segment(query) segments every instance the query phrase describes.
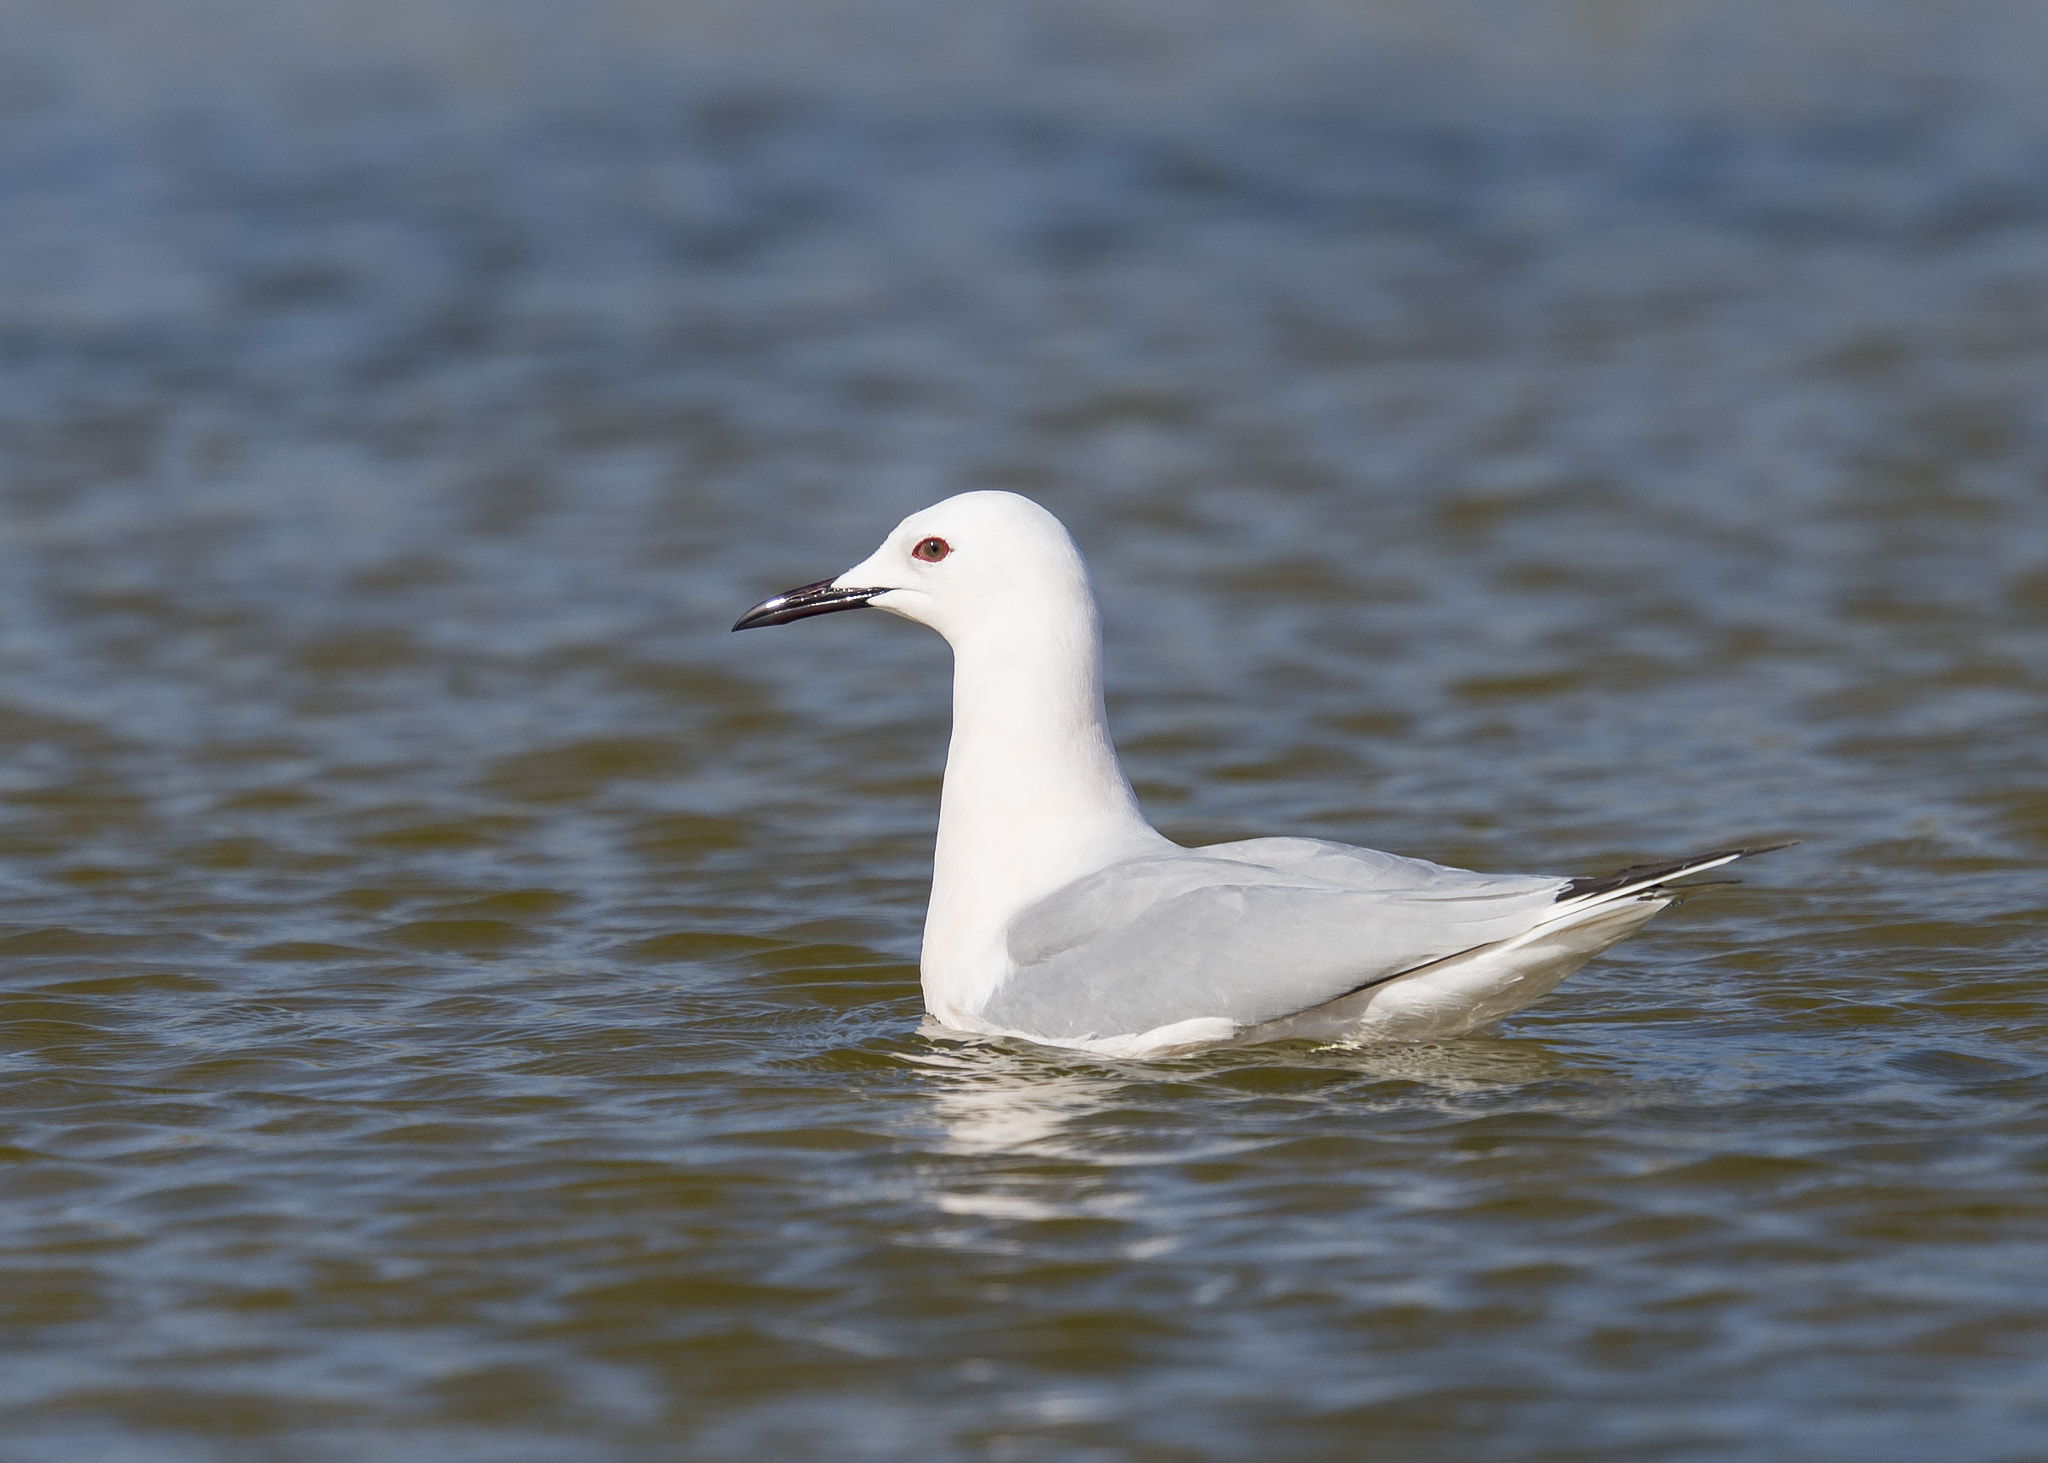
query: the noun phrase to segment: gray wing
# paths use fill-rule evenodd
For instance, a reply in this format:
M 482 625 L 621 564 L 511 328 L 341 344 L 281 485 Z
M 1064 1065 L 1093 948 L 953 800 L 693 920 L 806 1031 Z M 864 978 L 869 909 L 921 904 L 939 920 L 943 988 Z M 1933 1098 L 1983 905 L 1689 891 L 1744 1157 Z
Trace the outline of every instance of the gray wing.
M 1306 1010 L 1385 977 L 1522 932 L 1553 907 L 1563 878 L 1484 875 L 1344 845 L 1304 839 L 1264 839 L 1150 856 L 1118 863 L 1064 887 L 1016 917 L 1007 934 L 1013 969 L 982 1014 L 1005 1029 L 1064 1041 L 1134 1034 L 1197 1017 L 1224 1017 L 1245 1026 Z

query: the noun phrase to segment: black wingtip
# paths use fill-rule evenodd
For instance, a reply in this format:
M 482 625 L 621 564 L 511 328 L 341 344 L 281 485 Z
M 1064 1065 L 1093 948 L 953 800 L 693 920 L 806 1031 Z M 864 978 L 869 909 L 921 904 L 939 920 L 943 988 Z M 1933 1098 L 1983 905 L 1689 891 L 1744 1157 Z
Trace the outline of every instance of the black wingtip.
M 1614 891 L 1633 886 L 1652 887 L 1663 880 L 1682 878 L 1688 871 L 1722 865 L 1740 858 L 1754 856 L 1798 845 L 1802 840 L 1792 839 L 1779 842 L 1721 850 L 1685 858 L 1653 862 L 1630 866 L 1609 875 L 1584 877 L 1572 880 L 1558 892 L 1556 903 Z

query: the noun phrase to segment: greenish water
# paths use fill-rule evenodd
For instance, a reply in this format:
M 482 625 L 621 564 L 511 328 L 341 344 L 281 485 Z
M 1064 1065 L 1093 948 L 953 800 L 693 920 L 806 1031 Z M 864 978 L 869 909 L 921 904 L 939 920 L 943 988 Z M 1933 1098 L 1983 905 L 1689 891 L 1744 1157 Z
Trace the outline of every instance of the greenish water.
M 0 185 L 0 1459 L 15 1460 L 925 1459 L 2024 1460 L 2048 1456 L 2048 776 L 2048 132 L 2001 81 L 1996 6 L 1943 30 L 1909 5 L 1820 22 L 1774 64 L 1814 83 L 1793 104 L 1653 7 L 1610 7 L 1536 36 L 1403 13 L 1285 8 L 1250 41 L 1228 11 L 1005 12 L 1018 26 L 886 61 L 933 13 L 898 4 L 870 44 L 601 6 L 588 29 L 446 2 L 358 37 L 224 4 L 104 34 L 62 7 L 14 6 Z M 975 485 L 1031 492 L 1068 520 L 1096 568 L 1108 629 L 1112 719 L 1148 810 L 1184 841 L 1301 832 L 1484 868 L 1576 873 L 1743 840 L 1807 839 L 1667 915 L 1490 1039 L 1353 1051 L 1291 1046 L 1133 1065 L 921 1037 L 915 961 L 946 726 L 945 647 L 880 615 L 728 636 L 746 604 L 856 562 L 904 511 Z

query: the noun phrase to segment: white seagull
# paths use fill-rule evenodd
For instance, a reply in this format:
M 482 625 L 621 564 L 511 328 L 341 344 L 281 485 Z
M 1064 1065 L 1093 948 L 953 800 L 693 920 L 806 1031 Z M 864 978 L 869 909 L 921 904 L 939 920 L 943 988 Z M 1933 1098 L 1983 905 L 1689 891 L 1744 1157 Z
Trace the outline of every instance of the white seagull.
M 1733 849 L 1634 867 L 1600 878 L 1483 874 L 1328 841 L 1280 836 L 1185 849 L 1158 833 L 1144 817 L 1111 741 L 1102 697 L 1099 616 L 1084 560 L 1061 522 L 1033 501 L 1013 493 L 976 490 L 908 516 L 868 559 L 837 577 L 771 597 L 740 616 L 735 631 L 870 605 L 936 629 L 955 651 L 954 706 L 920 969 L 927 1010 L 943 1027 L 1119 1056 L 1151 1055 L 1217 1044 L 1300 1038 L 1339 1042 L 1450 1037 L 1482 1029 L 1535 1000 L 1674 901 L 1669 882 L 1787 844 Z

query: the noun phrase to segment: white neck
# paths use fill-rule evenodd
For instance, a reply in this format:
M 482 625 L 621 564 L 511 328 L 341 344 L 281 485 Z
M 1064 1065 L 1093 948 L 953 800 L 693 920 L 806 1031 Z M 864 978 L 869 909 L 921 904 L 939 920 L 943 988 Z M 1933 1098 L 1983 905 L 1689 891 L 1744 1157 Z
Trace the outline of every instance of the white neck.
M 1040 897 L 1115 860 L 1159 847 L 1167 841 L 1147 824 L 1111 743 L 1102 699 L 1099 628 L 1093 604 L 1084 597 L 1059 613 L 992 617 L 955 639 L 954 719 L 943 790 L 933 885 L 923 944 L 922 971 L 928 1009 L 948 1024 L 967 1025 L 1007 970 L 1003 936 L 1009 920 Z

